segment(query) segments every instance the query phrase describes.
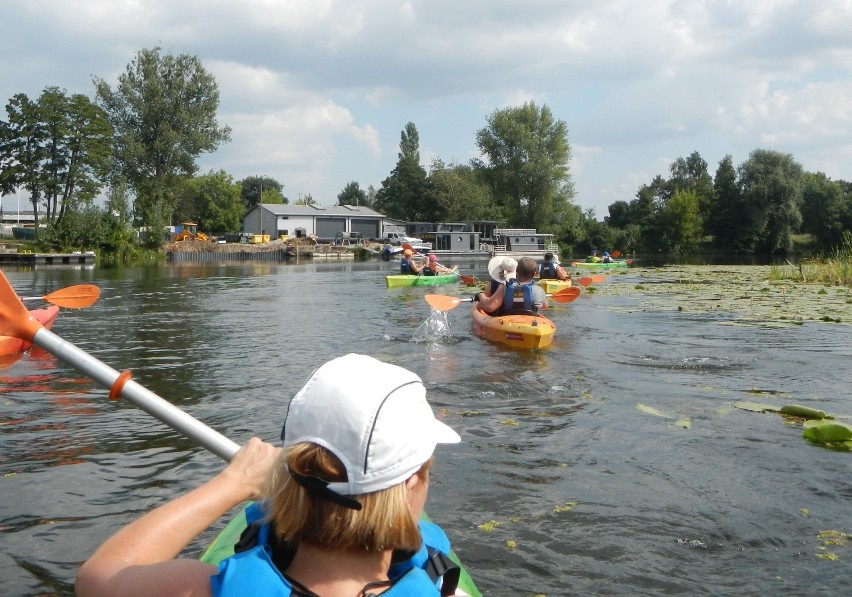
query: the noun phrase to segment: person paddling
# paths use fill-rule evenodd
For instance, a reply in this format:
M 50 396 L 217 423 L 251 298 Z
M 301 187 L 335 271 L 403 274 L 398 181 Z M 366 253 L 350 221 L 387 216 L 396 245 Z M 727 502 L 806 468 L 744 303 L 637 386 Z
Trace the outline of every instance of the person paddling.
M 538 276 L 542 279 L 553 279 L 566 280 L 570 278 L 567 273 L 555 259 L 553 253 L 548 251 L 549 252 L 545 252 L 543 261 L 538 264 Z
M 405 249 L 401 260 L 400 261 L 400 273 L 403 274 L 420 275 L 424 269 L 425 263 L 418 263 L 414 258 L 414 252 L 410 249 Z
M 433 416 L 421 378 L 408 370 L 364 355 L 351 354 L 332 360 L 317 369 L 288 404 L 282 432 L 283 450 L 254 437 L 242 447 L 223 472 L 195 490 L 148 513 L 109 538 L 79 569 L 75 587 L 78 596 L 229 595 L 282 595 L 323 597 L 443 595 L 455 594 L 449 541 L 437 525 L 418 521 L 428 494 L 430 464 L 436 444 L 460 442 L 458 434 Z M 175 558 L 196 536 L 244 499 L 263 499 L 246 510 L 248 525 L 235 554 L 216 567 L 197 560 Z
M 449 274 L 456 273 L 458 269 L 457 265 L 452 268 L 449 268 L 439 263 L 435 254 L 429 254 L 428 259 L 423 270 L 424 275 L 432 276 L 442 274 Z
M 524 257 L 518 262 L 510 258 L 504 258 L 491 272 L 492 277 L 498 284 L 487 294 L 478 292 L 473 298 L 478 303 L 480 309 L 488 314 L 495 315 L 521 311 L 530 311 L 535 312 L 548 307 L 547 296 L 543 288 L 535 284 L 534 276 L 537 269 L 537 264 L 532 258 Z

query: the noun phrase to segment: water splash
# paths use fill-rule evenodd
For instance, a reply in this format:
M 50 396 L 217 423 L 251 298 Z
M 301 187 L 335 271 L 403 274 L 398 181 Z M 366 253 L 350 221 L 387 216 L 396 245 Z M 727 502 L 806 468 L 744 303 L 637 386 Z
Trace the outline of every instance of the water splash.
M 426 342 L 444 339 L 452 336 L 447 311 L 440 311 L 432 308 L 430 316 L 415 330 L 412 336 L 412 341 L 417 342 Z

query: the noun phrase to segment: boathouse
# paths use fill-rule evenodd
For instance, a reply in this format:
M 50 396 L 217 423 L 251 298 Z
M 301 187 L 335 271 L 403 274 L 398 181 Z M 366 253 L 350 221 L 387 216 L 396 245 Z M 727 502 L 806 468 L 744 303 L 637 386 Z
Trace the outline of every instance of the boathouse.
M 384 215 L 367 207 L 347 205 L 339 206 L 273 204 L 263 204 L 253 207 L 243 219 L 243 231 L 250 234 L 266 234 L 275 239 L 282 237 L 304 237 L 315 235 L 319 242 L 333 242 L 339 233 L 357 233 L 365 239 L 376 239 L 381 237 Z

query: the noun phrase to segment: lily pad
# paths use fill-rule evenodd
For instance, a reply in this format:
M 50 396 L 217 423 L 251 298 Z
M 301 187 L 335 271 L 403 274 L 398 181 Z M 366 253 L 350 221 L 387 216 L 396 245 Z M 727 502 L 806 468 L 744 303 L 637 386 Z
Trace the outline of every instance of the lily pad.
M 804 425 L 803 438 L 821 444 L 840 449 L 852 449 L 852 425 L 837 421 L 815 420 L 808 420 Z
M 655 416 L 666 418 L 674 418 L 669 415 L 653 407 L 648 406 L 641 403 L 637 403 L 636 408 L 641 411 Z
M 740 401 L 733 404 L 733 406 L 739 409 L 755 412 L 778 412 L 781 407 L 766 404 L 744 401 Z

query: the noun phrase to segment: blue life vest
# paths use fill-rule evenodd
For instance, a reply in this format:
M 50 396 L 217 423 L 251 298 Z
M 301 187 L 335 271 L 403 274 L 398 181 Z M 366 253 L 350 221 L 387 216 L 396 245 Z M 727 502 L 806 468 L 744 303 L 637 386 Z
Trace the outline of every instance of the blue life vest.
M 272 559 L 272 550 L 269 544 L 271 526 L 263 521 L 264 514 L 259 503 L 254 503 L 246 509 L 247 528 L 256 530 L 252 535 L 253 546 L 219 563 L 218 574 L 211 576 L 211 587 L 214 597 L 241 597 L 248 594 L 281 597 L 292 595 L 292 586 L 278 569 Z M 447 588 L 454 593 L 460 569 L 449 565 L 450 542 L 442 529 L 432 523 L 420 521 L 419 525 L 423 541 L 420 550 L 407 560 L 391 565 L 387 576 L 395 582 L 384 594 L 390 597 L 438 597 L 442 595 L 441 586 L 445 574 Z
M 403 257 L 400 262 L 400 274 L 414 274 L 415 272 L 411 269 L 410 265 L 410 261 L 408 257 Z
M 520 309 L 530 311 L 534 311 L 534 303 L 532 295 L 532 289 L 535 282 L 523 283 L 518 283 L 515 279 L 511 279 L 506 286 L 504 297 L 504 302 L 502 308 L 502 313 Z
M 556 264 L 552 261 L 543 261 L 539 266 L 539 274 L 542 279 L 558 279 L 558 276 L 556 268 Z

